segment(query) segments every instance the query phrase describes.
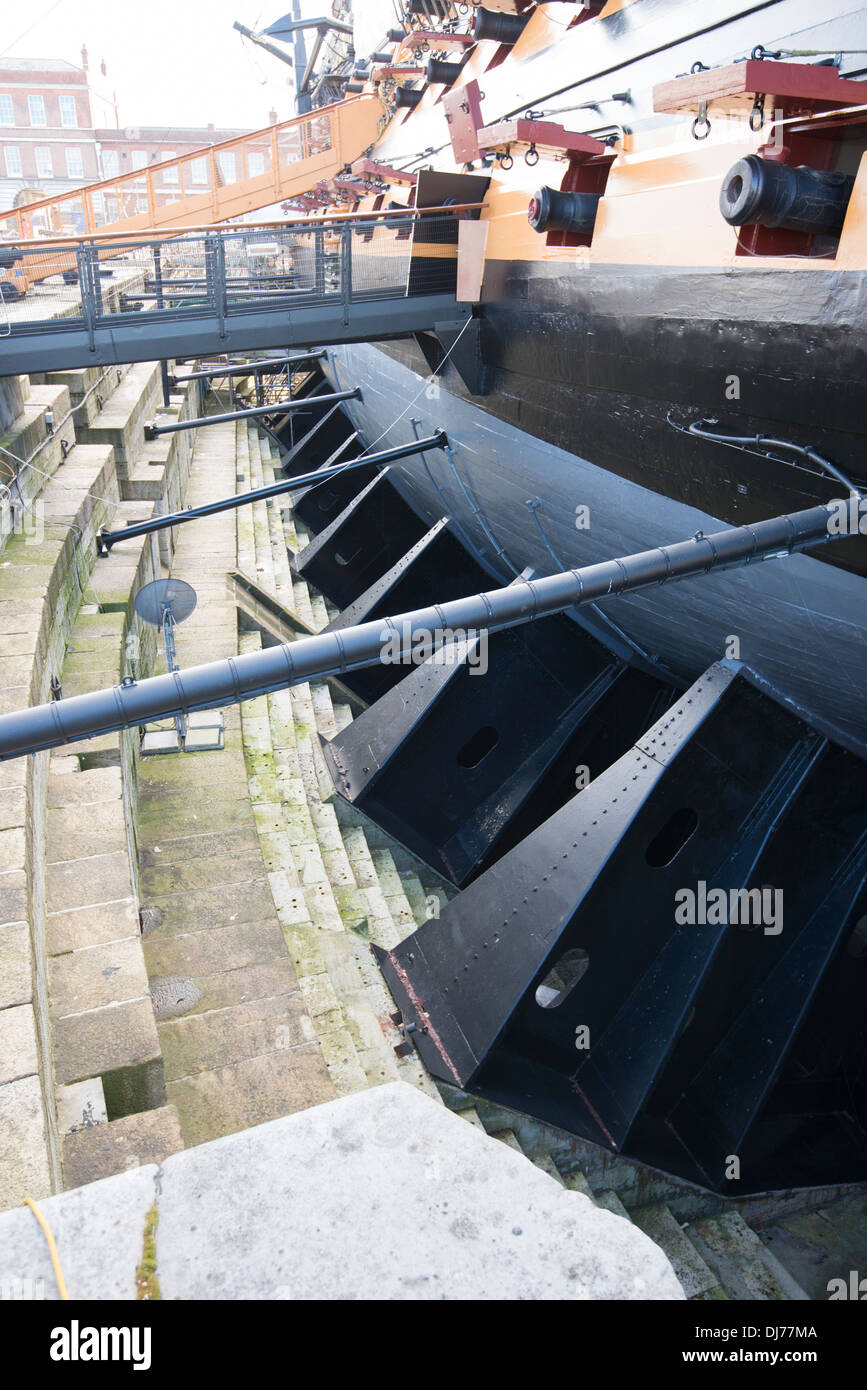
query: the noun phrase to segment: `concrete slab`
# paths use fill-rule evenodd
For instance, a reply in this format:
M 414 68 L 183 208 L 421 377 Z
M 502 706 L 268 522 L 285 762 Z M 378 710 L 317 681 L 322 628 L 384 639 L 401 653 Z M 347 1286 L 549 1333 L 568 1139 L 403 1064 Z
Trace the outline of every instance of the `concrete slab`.
M 407 1084 L 398 1082 L 344 1098 L 169 1156 L 159 1169 L 144 1167 L 47 1199 L 41 1207 L 54 1232 L 71 1298 L 133 1298 L 147 1211 L 157 1203 L 156 1273 L 163 1299 L 285 1299 L 407 1301 L 682 1299 L 683 1294 L 668 1260 L 650 1239 L 630 1223 L 557 1184 L 518 1153 L 486 1136 Z M 42 1234 L 29 1211 L 0 1214 L 0 1280 L 44 1278 L 47 1297 L 56 1291 Z
M 42 1201 L 39 1206 L 54 1235 L 70 1299 L 136 1299 L 135 1273 L 142 1258 L 146 1217 L 154 1202 L 157 1167 L 150 1165 Z M 42 1285 L 47 1299 L 59 1299 L 49 1251 L 43 1234 L 32 1212 L 24 1207 L 0 1215 L 3 1232 L 0 1242 L 0 1285 L 16 1279 L 25 1281 L 24 1288 Z

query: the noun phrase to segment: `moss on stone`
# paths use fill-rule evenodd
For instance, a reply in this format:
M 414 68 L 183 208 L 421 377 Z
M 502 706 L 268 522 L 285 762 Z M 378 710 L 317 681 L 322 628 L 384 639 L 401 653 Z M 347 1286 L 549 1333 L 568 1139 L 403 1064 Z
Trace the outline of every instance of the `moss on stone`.
M 160 1300 L 162 1296 L 157 1276 L 156 1243 L 156 1232 L 159 1216 L 155 1202 L 146 1215 L 143 1239 L 142 1259 L 136 1273 L 136 1299 L 149 1301 Z

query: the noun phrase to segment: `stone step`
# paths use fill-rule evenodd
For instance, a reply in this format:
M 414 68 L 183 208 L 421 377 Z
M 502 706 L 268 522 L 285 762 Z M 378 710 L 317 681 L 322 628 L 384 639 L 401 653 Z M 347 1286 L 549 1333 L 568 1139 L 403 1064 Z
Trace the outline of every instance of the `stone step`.
M 129 370 L 125 364 L 106 368 L 98 367 L 89 367 L 35 374 L 30 377 L 31 383 L 65 387 L 69 390 L 71 407 L 74 412 L 73 418 L 78 432 L 97 416 L 105 402 Z
M 81 442 L 112 445 L 115 451 L 115 458 L 122 495 L 126 495 L 125 486 L 137 463 L 145 454 L 144 426 L 153 418 L 159 419 L 161 403 L 159 366 L 155 362 L 135 363 L 106 395 L 98 414 L 78 432 Z
M 813 1300 L 827 1300 L 833 1291 L 842 1292 L 838 1283 L 835 1289 L 830 1281 L 842 1279 L 846 1297 L 851 1298 L 851 1271 L 859 1271 L 856 1282 L 864 1277 L 864 1251 L 867 1244 L 867 1196 L 861 1193 L 843 1197 L 821 1208 L 796 1212 L 762 1224 L 755 1228 L 766 1250 L 773 1254 Z
M 225 708 L 225 748 L 182 757 L 149 758 L 141 767 L 138 825 L 146 932 L 144 944 L 160 1042 L 166 1061 L 168 1098 L 176 1107 L 187 1146 L 242 1130 L 333 1097 L 335 1092 L 282 931 L 256 826 L 275 808 L 252 802 L 241 732 L 255 749 L 268 729 L 265 701 L 254 702 L 249 730 L 244 728 L 249 709 Z M 246 507 L 180 529 L 173 573 L 192 582 L 199 591 L 199 607 L 176 635 L 180 666 L 238 652 L 238 612 L 224 585 L 235 537 L 243 539 Z M 246 433 L 234 425 L 215 425 L 199 438 L 184 502 L 195 505 L 233 491 L 247 466 Z M 272 769 L 262 780 L 260 799 L 277 795 Z
M 352 896 L 356 891 L 347 859 L 340 863 L 339 834 L 328 837 L 325 823 L 318 827 L 328 848 L 323 854 L 316 826 L 306 799 L 288 691 L 242 704 L 242 725 L 247 755 L 249 787 L 275 907 L 316 1037 L 337 1092 L 343 1095 L 394 1076 L 393 1058 L 367 996 L 349 933 L 365 928 L 363 908 Z M 242 651 L 254 650 L 260 640 L 257 633 L 242 634 L 239 645 Z M 339 903 L 348 919 L 348 934 Z M 341 877 L 349 882 L 335 884 Z
M 511 1129 L 502 1130 L 490 1132 L 490 1137 L 503 1143 L 517 1152 L 524 1154 L 517 1137 Z
M 687 1299 L 709 1300 L 726 1298 L 718 1277 L 711 1269 L 675 1218 L 667 1204 L 657 1203 L 651 1205 L 635 1208 L 630 1213 L 632 1221 L 663 1249 L 670 1260 Z
M 594 1196 L 597 1205 L 627 1220 L 631 1220 L 629 1213 L 617 1193 L 611 1189 L 604 1189 L 595 1191 Z
M 118 1173 L 148 1164 L 162 1164 L 169 1155 L 180 1151 L 184 1147 L 178 1115 L 174 1105 L 163 1106 L 106 1123 L 100 1123 L 65 1134 L 62 1143 L 62 1171 L 64 1188 L 69 1189 Z
M 557 1165 L 564 1185 L 567 1189 L 579 1192 L 586 1196 L 595 1203 L 595 1196 L 589 1182 L 584 1173 L 579 1170 L 575 1170 L 571 1172 L 565 1172 Z
M 0 481 L 8 485 L 13 476 L 16 480 L 16 490 L 27 503 L 41 493 L 64 459 L 64 449 L 72 446 L 75 441 L 74 425 L 71 418 L 63 425 L 59 424 L 70 412 L 69 391 L 65 385 L 53 383 L 31 387 L 19 413 L 2 435 L 3 467 L 0 471 Z M 0 532 L 0 549 L 10 533 L 8 499 L 0 512 L 0 519 L 4 523 Z M 58 425 L 48 429 L 49 414 Z
M 422 926 L 429 916 L 429 896 L 416 873 L 412 870 L 400 870 L 400 875 L 404 892 L 416 925 Z
M 728 1211 L 720 1215 L 700 1218 L 686 1228 L 686 1233 L 706 1264 L 717 1275 L 718 1281 L 729 1298 L 752 1300 L 803 1300 L 808 1296 L 771 1252 L 765 1248 L 757 1235 L 738 1212 Z
M 48 778 L 45 847 L 47 977 L 56 1084 L 63 1086 L 100 1076 L 110 1121 L 165 1104 L 165 1079 L 137 916 L 137 888 L 123 787 L 124 776 L 133 777 L 138 744 L 135 733 L 113 733 L 88 742 L 74 760 L 74 770 Z M 144 537 L 118 546 L 105 560 L 99 560 L 88 587 L 110 611 L 95 613 L 81 608 L 68 640 L 60 680 L 65 698 L 118 682 L 126 663 L 125 640 L 132 596 L 140 583 L 154 578 L 153 548 Z

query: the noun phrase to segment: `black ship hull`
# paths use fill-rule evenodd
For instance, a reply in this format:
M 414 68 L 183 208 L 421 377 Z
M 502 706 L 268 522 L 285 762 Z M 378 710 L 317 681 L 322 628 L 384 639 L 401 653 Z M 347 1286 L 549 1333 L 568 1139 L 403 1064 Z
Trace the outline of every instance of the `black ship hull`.
M 350 403 L 349 414 L 363 437 L 393 445 L 444 427 L 455 450 L 452 461 L 431 455 L 396 466 L 390 476 L 415 511 L 429 526 L 446 514 L 454 516 L 461 538 L 484 570 L 501 583 L 527 567 L 547 574 L 684 538 L 726 523 L 739 524 L 840 495 L 839 483 L 803 468 L 752 457 L 681 435 L 667 423 L 672 411 L 683 410 L 682 398 L 669 391 L 667 399 L 598 389 L 587 392 L 494 368 L 494 389 L 482 398 L 471 398 L 449 363 L 441 378 L 428 379 L 422 350 L 403 344 L 331 348 L 326 371 L 334 386 L 361 385 L 363 401 Z M 821 550 L 822 559 L 806 555 L 718 576 L 709 576 L 607 603 L 601 611 L 582 610 L 580 622 L 626 660 L 687 683 L 714 661 L 733 652 L 753 671 L 758 682 L 819 728 L 862 755 L 867 751 L 867 725 L 863 696 L 867 678 L 867 581 L 858 572 L 865 538 L 853 536 Z M 561 368 L 593 365 L 595 358 L 562 351 L 552 325 L 539 338 L 537 351 L 559 358 Z M 585 454 L 556 442 L 566 434 L 587 444 Z M 761 428 L 779 437 L 781 425 L 764 417 Z M 393 425 L 397 405 L 411 402 L 404 417 Z M 535 431 L 519 427 L 509 415 L 537 424 Z M 532 354 L 527 340 L 507 352 Z M 836 550 L 847 566 L 824 562 Z M 846 437 L 855 451 L 855 419 Z

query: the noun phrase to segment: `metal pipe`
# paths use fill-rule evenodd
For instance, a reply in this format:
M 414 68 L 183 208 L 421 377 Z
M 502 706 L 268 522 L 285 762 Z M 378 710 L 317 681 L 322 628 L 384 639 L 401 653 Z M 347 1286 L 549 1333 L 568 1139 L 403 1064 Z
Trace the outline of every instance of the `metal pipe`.
M 326 356 L 327 349 L 322 348 L 292 355 L 254 360 L 229 366 L 204 369 L 171 378 L 174 383 L 188 382 L 199 379 L 251 375 L 272 367 L 280 368 L 309 360 L 317 360 Z
M 396 641 L 395 655 L 410 652 L 418 636 L 483 630 L 496 631 L 612 596 L 795 552 L 834 539 L 828 523 L 841 504 L 832 503 L 738 528 L 731 528 L 706 536 L 700 531 L 690 540 L 535 580 L 519 578 L 507 587 L 332 632 L 139 681 L 127 676 L 119 686 L 0 716 L 0 761 L 199 709 L 222 707 L 319 677 L 377 664 L 382 658 L 386 642 Z
M 286 479 L 262 488 L 175 513 L 158 515 L 142 522 L 114 531 L 103 528 L 97 535 L 98 554 L 107 557 L 113 545 L 120 542 L 251 503 L 325 481 L 332 477 L 355 468 L 371 465 L 378 466 L 433 448 L 445 448 L 448 442 L 446 433 L 440 429 L 436 435 L 374 454 L 364 455 L 341 465 Z
M 240 22 L 235 21 L 233 27 L 245 37 L 281 61 L 294 68 L 295 64 L 294 57 L 279 50 L 276 46 L 269 43 Z
M 146 424 L 145 431 L 145 440 L 153 440 L 165 434 L 190 430 L 205 426 L 254 418 L 266 415 L 289 412 L 310 407 L 312 399 L 318 404 L 331 404 L 350 399 L 360 399 L 362 394 L 360 387 L 329 394 L 318 395 L 314 398 L 301 398 L 267 405 L 248 408 L 241 411 L 185 420 L 166 425 Z

